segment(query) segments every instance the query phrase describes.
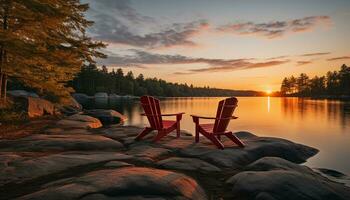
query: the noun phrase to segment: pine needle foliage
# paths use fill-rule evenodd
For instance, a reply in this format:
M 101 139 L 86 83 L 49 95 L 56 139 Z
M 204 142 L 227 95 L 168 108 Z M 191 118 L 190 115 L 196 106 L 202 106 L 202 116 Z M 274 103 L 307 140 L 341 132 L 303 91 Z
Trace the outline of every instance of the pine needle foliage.
M 98 57 L 102 58 L 106 56 L 98 50 L 106 46 L 101 42 L 95 41 L 88 37 L 85 30 L 94 23 L 86 19 L 84 14 L 88 8 L 88 4 L 83 4 L 78 0 L 0 0 L 0 67 L 2 78 L 11 77 L 16 79 L 28 86 L 36 89 L 39 93 L 46 94 L 50 94 L 60 98 L 68 97 L 72 89 L 66 86 L 67 82 L 75 77 L 73 76 L 80 71 L 82 65 L 86 63 L 94 63 L 94 58 Z M 7 89 L 2 86 L 2 90 Z

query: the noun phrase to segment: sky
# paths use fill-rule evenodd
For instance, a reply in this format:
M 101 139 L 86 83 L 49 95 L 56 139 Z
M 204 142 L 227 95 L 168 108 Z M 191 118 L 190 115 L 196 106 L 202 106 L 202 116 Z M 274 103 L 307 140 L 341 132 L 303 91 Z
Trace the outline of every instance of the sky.
M 89 3 L 90 8 L 85 16 L 96 23 L 88 30 L 88 34 L 96 40 L 104 41 L 108 45 L 104 52 L 109 58 L 96 60 L 99 66 L 105 65 L 110 69 L 121 68 L 125 71 L 132 71 L 136 77 L 140 72 L 146 77 L 157 77 L 167 81 L 220 88 L 231 89 L 269 91 L 279 90 L 282 79 L 287 76 L 297 76 L 301 73 L 307 73 L 310 77 L 325 75 L 327 71 L 338 70 L 342 64 L 350 64 L 350 0 L 345 0 L 207 0 L 81 0 L 85 3 Z

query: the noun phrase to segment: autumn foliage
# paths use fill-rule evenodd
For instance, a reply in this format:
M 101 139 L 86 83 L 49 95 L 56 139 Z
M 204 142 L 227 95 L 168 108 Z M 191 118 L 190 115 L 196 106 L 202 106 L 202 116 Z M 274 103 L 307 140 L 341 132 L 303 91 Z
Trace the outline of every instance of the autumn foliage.
M 80 71 L 81 67 L 84 63 L 94 63 L 93 59 L 96 57 L 104 57 L 105 55 L 97 50 L 105 46 L 103 43 L 94 41 L 86 35 L 86 30 L 93 22 L 86 20 L 84 14 L 88 8 L 88 4 L 83 4 L 78 0 L 0 0 L 0 96 L 2 100 L 6 99 L 6 86 L 9 78 L 13 78 L 32 88 L 34 88 L 40 93 L 53 95 L 57 97 L 67 97 L 72 90 L 66 87 L 66 82 L 73 79 L 74 75 Z

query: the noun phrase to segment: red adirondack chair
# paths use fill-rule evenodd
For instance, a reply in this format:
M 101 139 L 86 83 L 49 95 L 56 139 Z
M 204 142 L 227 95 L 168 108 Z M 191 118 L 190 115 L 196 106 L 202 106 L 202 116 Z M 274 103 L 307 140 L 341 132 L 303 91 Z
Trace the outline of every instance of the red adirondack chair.
M 238 100 L 234 97 L 231 97 L 224 100 L 220 101 L 218 107 L 216 117 L 204 117 L 195 115 L 191 115 L 195 124 L 195 141 L 199 143 L 199 132 L 204 136 L 210 140 L 220 149 L 224 149 L 224 145 L 221 143 L 220 139 L 221 135 L 224 135 L 241 147 L 244 147 L 244 143 L 231 132 L 226 130 L 229 123 L 231 119 L 235 119 L 239 118 L 232 115 L 237 105 Z M 215 120 L 215 124 L 200 124 L 198 119 L 211 119 Z
M 171 114 L 161 114 L 159 102 L 159 100 L 150 96 L 142 96 L 140 100 L 143 108 L 145 112 L 144 114 L 140 114 L 147 117 L 150 125 L 150 127 L 147 127 L 134 139 L 139 140 L 149 133 L 154 130 L 158 130 L 158 133 L 153 140 L 154 142 L 158 141 L 163 137 L 171 132 L 176 129 L 177 137 L 180 137 L 180 121 L 182 118 L 183 112 L 179 113 Z M 161 118 L 164 116 L 176 116 L 176 121 L 164 120 Z

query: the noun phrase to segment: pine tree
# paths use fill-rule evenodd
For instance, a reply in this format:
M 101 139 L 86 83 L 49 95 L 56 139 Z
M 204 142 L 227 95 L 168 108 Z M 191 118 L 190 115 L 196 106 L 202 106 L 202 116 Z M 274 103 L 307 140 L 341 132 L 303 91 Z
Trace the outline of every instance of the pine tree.
M 85 62 L 94 63 L 93 58 L 106 56 L 97 50 L 105 46 L 103 43 L 94 41 L 86 35 L 86 28 L 92 25 L 92 22 L 85 19 L 84 13 L 88 8 L 88 4 L 81 4 L 79 0 L 0 0 L 0 75 L 1 83 L 0 98 L 6 98 L 6 85 L 8 77 L 16 79 L 28 86 L 36 89 L 40 93 L 51 94 L 57 97 L 67 97 L 72 90 L 71 88 L 65 88 L 67 81 L 71 80 Z

